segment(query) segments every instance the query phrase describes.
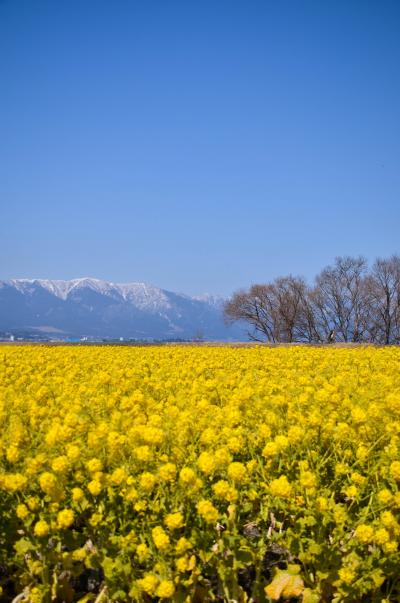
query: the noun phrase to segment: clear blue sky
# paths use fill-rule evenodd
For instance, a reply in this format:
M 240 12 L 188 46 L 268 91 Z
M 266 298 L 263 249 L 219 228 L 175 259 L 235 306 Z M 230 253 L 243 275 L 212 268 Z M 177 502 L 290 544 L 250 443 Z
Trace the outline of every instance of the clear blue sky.
M 0 278 L 22 277 L 67 278 L 90 276 L 121 282 L 143 280 L 168 289 L 192 293 L 208 292 L 228 294 L 237 288 L 292 272 L 310 278 L 337 255 L 362 253 L 370 259 L 400 251 L 400 2 L 396 0 L 269 1 L 121 0 L 0 0 Z

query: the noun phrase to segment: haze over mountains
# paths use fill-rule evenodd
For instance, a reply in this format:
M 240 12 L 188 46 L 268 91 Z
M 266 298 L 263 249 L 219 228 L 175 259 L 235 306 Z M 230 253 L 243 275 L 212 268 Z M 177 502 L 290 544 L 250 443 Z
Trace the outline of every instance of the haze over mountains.
M 195 297 L 175 293 L 144 283 L 117 284 L 93 278 L 82 278 L 70 280 L 17 279 L 0 281 L 0 331 L 13 333 L 17 332 L 38 333 L 49 336 L 66 337 L 156 339 L 190 339 L 200 336 L 208 340 L 243 340 L 244 332 L 237 326 L 229 327 L 224 324 L 222 313 L 223 298 L 207 295 Z

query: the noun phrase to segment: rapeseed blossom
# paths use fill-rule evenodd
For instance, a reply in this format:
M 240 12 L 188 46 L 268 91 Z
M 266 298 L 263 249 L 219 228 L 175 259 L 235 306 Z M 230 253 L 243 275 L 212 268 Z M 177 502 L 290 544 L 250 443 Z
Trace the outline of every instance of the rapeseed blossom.
M 184 523 L 184 519 L 183 515 L 179 512 L 175 512 L 177 513 L 172 513 L 166 516 L 165 521 L 166 526 L 170 529 L 173 530 L 183 527 Z
M 37 603 L 71 597 L 71 601 L 101 596 L 102 603 L 125 602 L 214 600 L 275 601 L 287 597 L 297 601 L 358 602 L 364 599 L 392 603 L 400 601 L 400 407 L 400 350 L 396 348 L 323 348 L 303 347 L 273 348 L 185 347 L 5 347 L 0 348 L 0 489 L 1 493 L 0 586 Z M 79 591 L 91 575 L 101 575 L 93 593 Z
M 200 516 L 208 523 L 215 523 L 217 520 L 219 515 L 218 511 L 214 506 L 211 501 L 207 500 L 200 500 L 197 506 L 197 509 Z
M 70 509 L 64 509 L 60 511 L 59 511 L 57 515 L 57 526 L 61 529 L 66 529 L 70 527 L 73 523 L 74 519 L 74 514 L 72 510 Z
M 46 521 L 42 520 L 39 520 L 34 526 L 34 534 L 40 537 L 44 537 L 44 536 L 48 535 L 50 528 Z

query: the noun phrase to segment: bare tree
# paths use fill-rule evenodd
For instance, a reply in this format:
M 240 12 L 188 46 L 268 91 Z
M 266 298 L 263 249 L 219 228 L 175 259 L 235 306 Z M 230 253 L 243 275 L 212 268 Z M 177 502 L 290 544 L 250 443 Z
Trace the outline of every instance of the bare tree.
M 388 344 L 393 343 L 398 343 L 400 340 L 400 257 L 395 255 L 388 259 L 377 259 L 372 267 L 372 271 L 367 281 L 370 296 L 371 314 L 371 330 L 373 335 L 373 339 L 380 343 Z
M 253 285 L 248 291 L 237 291 L 225 305 L 224 311 L 226 322 L 244 321 L 249 325 L 249 338 L 255 341 L 286 342 L 331 342 L 335 341 L 356 342 L 400 343 L 400 256 L 393 256 L 388 259 L 378 259 L 368 274 L 366 260 L 362 257 L 346 257 L 336 257 L 334 265 L 326 267 L 316 278 L 314 285 L 311 289 L 303 278 L 290 276 L 280 277 L 270 283 Z
M 291 276 L 278 278 L 273 283 L 276 299 L 277 314 L 279 318 L 279 341 L 290 342 L 315 341 L 317 336 L 310 298 L 310 290 L 303 278 L 299 277 L 295 277 Z
M 357 342 L 364 341 L 368 336 L 368 306 L 365 299 L 367 291 L 365 279 L 367 267 L 366 260 L 362 257 L 354 258 L 348 257 L 336 257 L 335 264 L 324 269 L 317 277 L 313 297 L 319 330 L 326 341 L 329 333 L 334 331 L 339 339 L 345 342 Z
M 294 341 L 296 336 L 296 328 L 300 311 L 301 303 L 301 291 L 293 277 L 289 276 L 276 279 L 272 285 L 275 299 L 278 337 L 279 341 L 288 342 L 290 343 Z
M 308 303 L 308 289 L 305 280 L 291 276 L 278 278 L 272 283 L 260 285 L 254 285 L 247 291 L 240 291 L 234 294 L 231 300 L 224 307 L 225 316 L 228 322 L 247 321 L 253 328 L 248 334 L 252 340 L 261 341 L 279 342 L 312 341 L 313 335 L 311 324 L 311 315 Z
M 249 338 L 254 341 L 267 341 L 276 342 L 278 334 L 277 331 L 277 321 L 274 292 L 272 286 L 268 285 L 253 285 L 247 292 L 242 290 L 235 293 L 229 301 L 225 304 L 224 309 L 225 320 L 230 323 L 241 321 L 247 322 L 252 328 L 248 332 Z
M 315 292 L 308 285 L 304 284 L 302 295 L 302 299 L 301 310 L 298 322 L 298 340 L 310 343 L 322 343 L 324 340 L 324 334 L 319 327 L 317 319 L 317 314 L 315 304 Z

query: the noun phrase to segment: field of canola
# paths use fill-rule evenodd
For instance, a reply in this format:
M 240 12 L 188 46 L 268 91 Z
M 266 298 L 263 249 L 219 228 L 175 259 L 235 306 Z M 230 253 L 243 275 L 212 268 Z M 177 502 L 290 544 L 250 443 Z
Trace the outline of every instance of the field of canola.
M 162 601 L 190 602 L 217 601 L 390 602 L 400 602 L 400 438 L 400 349 L 267 348 L 157 347 L 6 347 L 0 347 L 0 600 L 37 603 L 55 601 L 139 602 Z

